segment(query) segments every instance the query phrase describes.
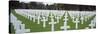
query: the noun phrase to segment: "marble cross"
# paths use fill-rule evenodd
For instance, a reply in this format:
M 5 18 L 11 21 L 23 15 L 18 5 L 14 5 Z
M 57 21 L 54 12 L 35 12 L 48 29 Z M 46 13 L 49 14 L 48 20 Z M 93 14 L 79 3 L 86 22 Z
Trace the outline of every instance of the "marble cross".
M 34 23 L 35 21 L 35 17 L 37 16 L 33 15 L 35 16 L 32 16 Z
M 46 25 L 46 22 L 47 20 L 44 16 L 42 21 L 41 19 L 42 22 L 43 20 L 43 26 L 45 29 Z
M 51 31 L 54 31 L 54 24 L 55 24 L 57 23 L 53 21 L 55 20 L 53 19 L 52 18 L 50 24 L 51 22 Z
M 68 21 L 67 17 L 69 16 L 65 15 L 64 18 L 65 16 L 64 21 L 64 29 L 66 32 L 67 28 L 67 26 L 66 28 L 67 24 L 67 19 Z
M 83 22 L 84 18 L 82 16 L 81 19 L 81 24 L 85 23 Z
M 51 30 L 53 33 L 54 29 L 54 24 L 56 24 L 56 21 L 55 23 L 53 17 L 55 16 L 52 16 L 52 13 L 50 17 L 51 17 L 51 23 L 50 21 L 51 26 Z
M 77 17 L 75 21 L 74 21 L 76 25 L 75 28 L 78 29 L 78 24 L 79 22 Z
M 40 16 L 38 16 L 38 23 L 36 24 L 40 24 Z

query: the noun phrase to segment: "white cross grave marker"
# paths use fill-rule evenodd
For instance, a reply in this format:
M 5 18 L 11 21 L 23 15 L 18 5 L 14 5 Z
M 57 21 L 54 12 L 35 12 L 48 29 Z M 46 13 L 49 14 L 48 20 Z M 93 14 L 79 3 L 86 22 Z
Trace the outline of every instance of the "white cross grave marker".
M 66 28 L 67 24 L 67 19 L 68 21 L 67 16 L 68 18 L 67 14 L 63 17 L 65 17 L 64 22 L 64 31 L 68 30 L 67 29 L 67 26 Z
M 74 21 L 76 25 L 75 28 L 78 29 L 78 24 L 79 22 L 77 17 L 75 21 Z
M 34 14 L 33 19 L 34 23 L 35 22 L 35 18 L 36 16 Z
M 56 21 L 55 23 L 53 17 L 55 17 L 51 14 L 50 18 L 51 16 L 51 23 L 50 21 L 51 26 L 51 30 L 53 33 L 54 29 L 54 24 L 56 24 Z
M 42 21 L 41 19 L 42 22 L 43 20 L 43 26 L 45 29 L 46 25 L 46 22 L 47 20 L 44 16 Z
M 51 23 L 50 21 L 51 25 L 51 30 L 53 33 L 54 29 L 54 24 L 56 24 L 56 22 L 54 22 L 54 19 L 51 19 Z
M 81 24 L 83 24 L 83 22 L 84 18 L 82 16 L 81 18 Z
M 38 16 L 38 24 L 40 24 L 40 16 Z

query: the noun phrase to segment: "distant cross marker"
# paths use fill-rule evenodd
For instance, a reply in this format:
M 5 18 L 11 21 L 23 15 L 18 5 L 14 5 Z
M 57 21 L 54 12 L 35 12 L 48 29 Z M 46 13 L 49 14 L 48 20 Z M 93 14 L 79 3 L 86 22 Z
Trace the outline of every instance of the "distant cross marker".
M 54 29 L 54 24 L 56 24 L 56 22 L 54 22 L 53 15 L 51 14 L 50 18 L 51 16 L 51 23 L 50 21 L 51 26 L 51 30 L 53 33 Z
M 43 20 L 43 27 L 46 27 L 46 22 L 47 20 L 44 16 L 42 21 L 41 19 L 42 22 Z
M 35 18 L 36 16 L 34 14 L 33 19 L 34 23 L 35 22 Z
M 82 16 L 81 18 L 81 24 L 83 24 L 83 22 L 84 18 Z
M 68 21 L 67 16 L 68 18 L 67 14 L 63 17 L 65 17 L 64 22 L 64 31 L 68 30 L 67 29 L 67 19 Z
M 40 24 L 40 16 L 38 16 L 38 23 L 36 24 Z
M 57 15 L 56 20 L 57 18 L 57 23 L 59 23 L 59 19 L 60 19 Z
M 75 28 L 78 29 L 78 24 L 79 22 L 77 18 L 76 19 L 75 21 L 74 21 L 76 25 Z

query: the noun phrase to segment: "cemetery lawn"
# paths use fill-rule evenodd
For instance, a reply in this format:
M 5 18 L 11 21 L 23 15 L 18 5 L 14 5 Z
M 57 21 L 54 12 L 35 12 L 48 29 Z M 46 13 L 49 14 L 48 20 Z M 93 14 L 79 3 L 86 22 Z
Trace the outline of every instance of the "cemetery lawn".
M 28 19 L 27 18 L 16 13 L 14 10 L 11 11 L 11 13 L 13 13 L 18 18 L 18 20 L 22 21 L 22 24 L 25 24 L 25 27 L 26 29 L 30 29 L 31 32 L 47 32 L 47 31 L 51 31 L 51 24 L 48 24 L 49 22 L 51 22 L 51 19 L 50 19 L 50 13 L 48 18 L 48 21 L 46 22 L 46 27 L 45 28 L 43 28 L 43 22 L 42 21 L 40 21 L 40 24 L 37 24 L 37 20 L 34 22 Z M 93 15 L 93 16 L 89 17 L 86 16 L 87 18 L 90 18 L 86 21 L 85 20 L 83 21 L 84 22 L 84 24 L 81 24 L 81 20 L 80 20 L 80 17 L 78 17 L 80 21 L 79 26 L 78 27 L 80 27 L 78 29 L 85 29 L 85 27 L 89 27 L 90 28 L 88 25 L 90 24 L 91 20 L 93 20 L 93 19 L 96 15 Z M 77 30 L 75 29 L 75 23 L 73 23 L 72 18 L 69 14 L 68 12 L 64 12 L 67 13 L 68 16 L 68 22 L 67 23 L 68 26 L 70 26 L 70 28 L 68 30 Z M 61 19 L 59 20 L 59 23 L 55 24 L 55 31 L 61 31 L 60 27 L 63 26 L 64 23 L 63 22 L 64 22 L 64 16 L 65 14 L 61 17 Z M 54 18 L 56 22 L 57 20 Z M 55 17 L 55 16 L 54 17 Z

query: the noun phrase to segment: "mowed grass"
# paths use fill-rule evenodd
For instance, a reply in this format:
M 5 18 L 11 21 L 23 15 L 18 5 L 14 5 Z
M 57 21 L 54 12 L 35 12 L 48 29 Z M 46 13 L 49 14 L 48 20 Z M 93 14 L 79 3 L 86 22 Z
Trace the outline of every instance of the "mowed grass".
M 27 19 L 27 17 L 25 17 L 16 13 L 15 12 L 13 9 L 12 13 L 19 19 L 17 20 L 21 20 L 23 25 L 24 24 L 25 24 L 25 28 L 28 29 L 30 29 L 32 33 L 33 32 L 44 32 L 51 31 L 51 25 L 48 23 L 51 22 L 50 14 L 52 13 L 49 14 L 48 21 L 46 22 L 46 26 L 47 27 L 43 28 L 43 22 L 41 20 L 39 25 L 38 23 L 37 25 L 37 18 L 35 22 L 34 22 L 31 20 Z M 69 14 L 68 12 L 67 12 L 66 11 L 59 21 L 59 23 L 55 24 L 55 31 L 61 31 L 60 27 L 63 26 L 64 22 L 63 24 L 64 20 L 64 18 L 65 14 L 66 13 L 67 13 L 68 16 L 67 19 L 68 17 L 67 25 L 71 27 L 67 30 L 76 30 L 75 27 L 75 23 L 73 23 L 72 18 Z M 80 22 L 78 27 L 80 27 L 77 29 L 84 29 L 86 27 L 90 27 L 88 25 L 92 22 L 90 21 L 94 19 L 93 18 L 97 15 L 94 15 L 90 17 L 86 17 L 89 18 L 86 22 L 84 19 L 83 23 L 84 21 L 84 24 L 81 24 L 81 22 L 80 17 L 78 17 Z M 54 17 L 55 23 L 57 21 L 56 18 L 55 19 Z M 54 14 L 52 15 L 55 17 Z

